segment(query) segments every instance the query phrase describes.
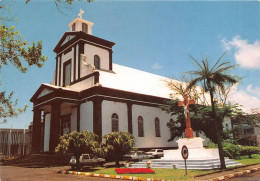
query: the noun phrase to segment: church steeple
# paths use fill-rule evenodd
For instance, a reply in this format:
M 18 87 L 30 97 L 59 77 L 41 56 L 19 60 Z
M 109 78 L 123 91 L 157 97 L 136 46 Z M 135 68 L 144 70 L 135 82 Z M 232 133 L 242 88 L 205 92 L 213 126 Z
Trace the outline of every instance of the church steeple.
M 83 19 L 82 16 L 84 12 L 81 8 L 80 11 L 78 15 L 80 17 L 75 18 L 68 26 L 70 27 L 70 30 L 71 32 L 76 31 L 81 31 L 86 33 L 92 35 L 92 27 L 94 23 L 91 22 Z

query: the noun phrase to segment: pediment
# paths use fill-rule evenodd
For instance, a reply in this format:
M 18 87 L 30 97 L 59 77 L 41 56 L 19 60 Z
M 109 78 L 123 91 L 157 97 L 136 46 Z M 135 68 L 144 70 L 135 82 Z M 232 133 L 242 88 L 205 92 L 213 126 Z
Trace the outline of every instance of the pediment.
M 42 84 L 35 93 L 30 100 L 32 102 L 33 102 L 39 98 L 49 94 L 55 91 L 57 88 L 54 88 L 53 86 L 45 84 Z
M 69 35 L 65 37 L 65 40 L 61 43 L 61 47 L 62 46 L 74 38 L 76 35 Z
M 38 98 L 42 97 L 48 94 L 53 92 L 54 91 L 47 88 L 44 88 L 39 94 L 37 97 Z

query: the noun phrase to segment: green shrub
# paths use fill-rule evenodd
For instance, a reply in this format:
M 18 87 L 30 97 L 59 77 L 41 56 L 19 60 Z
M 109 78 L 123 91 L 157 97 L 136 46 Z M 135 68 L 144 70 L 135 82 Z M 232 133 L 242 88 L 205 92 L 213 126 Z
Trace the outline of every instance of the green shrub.
M 227 157 L 231 158 L 232 159 L 236 159 L 240 157 L 241 155 L 241 147 L 243 146 L 232 144 L 233 143 L 223 142 L 223 146 L 224 156 Z
M 259 154 L 260 152 L 260 148 L 259 147 L 251 146 L 243 146 L 241 150 L 241 156 L 246 156 L 246 155 L 250 158 L 252 158 L 252 154 Z

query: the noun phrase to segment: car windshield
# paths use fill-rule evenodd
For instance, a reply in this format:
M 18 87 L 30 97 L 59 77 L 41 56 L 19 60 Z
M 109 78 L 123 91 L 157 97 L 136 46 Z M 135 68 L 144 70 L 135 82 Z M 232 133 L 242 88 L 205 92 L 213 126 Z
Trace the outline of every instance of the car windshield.
M 87 155 L 83 155 L 82 159 L 89 159 L 89 156 Z
M 136 153 L 133 151 L 131 151 L 126 154 L 128 155 L 134 155 Z

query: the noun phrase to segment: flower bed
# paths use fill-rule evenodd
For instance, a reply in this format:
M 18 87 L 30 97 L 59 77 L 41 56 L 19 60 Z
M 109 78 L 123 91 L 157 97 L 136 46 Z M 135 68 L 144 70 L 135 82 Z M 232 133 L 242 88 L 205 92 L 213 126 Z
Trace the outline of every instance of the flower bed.
M 156 173 L 152 170 L 147 168 L 116 168 L 115 171 L 119 174 L 127 174 L 129 173 L 134 174 L 147 173 L 151 174 L 152 173 Z

